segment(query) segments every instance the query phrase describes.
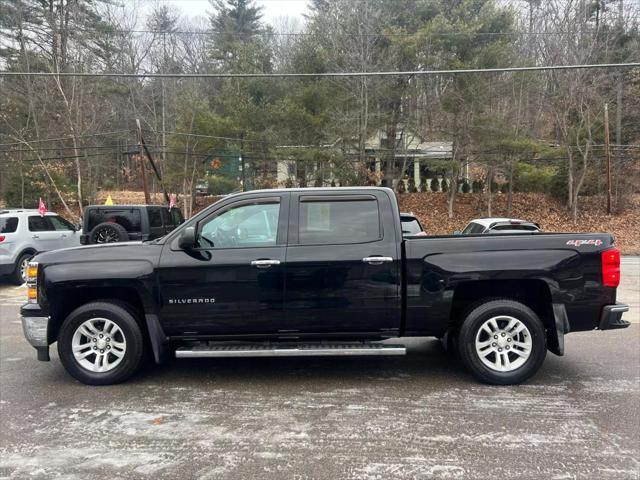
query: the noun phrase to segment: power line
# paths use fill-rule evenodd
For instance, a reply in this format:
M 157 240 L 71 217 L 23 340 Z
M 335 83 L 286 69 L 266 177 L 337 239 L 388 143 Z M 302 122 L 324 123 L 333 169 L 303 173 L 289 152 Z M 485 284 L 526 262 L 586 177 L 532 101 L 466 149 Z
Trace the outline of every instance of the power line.
M 308 37 L 318 35 L 313 32 L 278 32 L 268 31 L 245 33 L 214 30 L 165 30 L 143 29 L 95 28 L 75 27 L 68 32 L 72 35 L 77 32 L 120 35 L 131 34 L 176 35 L 200 35 L 209 36 L 218 35 L 244 38 L 259 37 Z M 507 37 L 514 36 L 543 36 L 572 35 L 576 33 L 572 31 L 528 31 L 494 32 L 439 32 L 388 32 L 358 33 L 340 32 L 336 34 L 355 38 L 364 37 L 428 37 L 449 37 L 472 36 Z
M 248 142 L 257 143 L 268 144 L 272 145 L 274 143 L 263 140 L 258 140 L 244 139 L 237 137 L 233 137 L 217 136 L 200 134 L 186 133 L 171 131 L 165 131 L 166 134 L 174 135 L 187 136 L 199 138 L 204 138 L 225 140 L 234 141 L 240 141 L 242 140 Z M 157 134 L 161 132 L 154 132 L 150 130 L 146 130 Z
M 4 143 L 0 144 L 0 146 L 6 146 L 21 145 L 37 143 L 49 142 L 58 141 L 66 141 L 73 140 L 74 136 L 70 136 L 66 137 L 56 138 L 43 139 L 39 139 L 21 142 Z M 116 134 L 127 133 L 131 133 L 131 130 L 121 130 L 117 131 L 107 132 L 92 134 L 88 134 L 80 135 L 75 138 L 79 139 L 101 136 L 107 136 Z M 2 73 L 0 71 L 0 76 Z
M 0 76 L 69 77 L 150 78 L 308 78 L 337 77 L 382 77 L 397 76 L 448 75 L 478 73 L 497 73 L 512 72 L 592 69 L 627 68 L 640 67 L 640 62 L 632 62 L 630 63 L 581 64 L 517 67 L 484 68 L 474 69 L 432 70 L 397 71 L 359 72 L 292 73 L 150 73 L 99 73 L 77 72 L 26 72 L 0 71 Z
M 119 149 L 132 147 L 136 147 L 139 145 L 136 143 L 131 143 L 129 144 L 114 145 L 96 146 L 81 146 L 75 147 L 71 146 L 61 147 L 50 147 L 46 148 L 36 147 L 32 150 L 32 149 L 25 148 L 19 149 L 13 148 L 6 150 L 0 150 L 0 154 L 6 153 L 23 152 L 33 152 L 33 150 L 40 151 L 54 151 L 75 150 L 73 149 L 82 150 L 89 150 L 112 149 L 114 150 Z M 161 147 L 160 145 L 152 145 L 154 146 Z

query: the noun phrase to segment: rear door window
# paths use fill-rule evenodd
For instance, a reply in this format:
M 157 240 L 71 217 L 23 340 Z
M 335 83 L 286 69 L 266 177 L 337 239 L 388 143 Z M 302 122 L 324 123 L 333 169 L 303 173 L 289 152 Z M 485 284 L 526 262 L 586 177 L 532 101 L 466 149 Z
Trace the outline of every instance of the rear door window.
M 2 217 L 0 220 L 0 233 L 4 234 L 5 233 L 12 233 L 16 232 L 18 225 L 18 217 Z
M 173 220 L 173 224 L 176 226 L 180 225 L 184 222 L 184 218 L 180 209 L 178 208 L 173 208 L 169 212 Z
M 45 216 L 44 217 L 38 216 L 28 216 L 28 229 L 32 232 L 36 232 L 55 231 L 55 227 L 51 221 L 51 217 Z
M 381 239 L 380 218 L 378 204 L 375 197 L 350 200 L 337 200 L 323 199 L 319 201 L 307 200 L 302 196 L 299 209 L 299 244 L 305 245 L 320 244 L 348 244 L 372 242 Z
M 48 217 L 57 231 L 74 231 L 75 227 L 68 221 L 61 217 L 57 216 Z
M 150 208 L 149 210 L 148 208 L 149 224 L 150 228 L 156 228 L 161 227 L 163 226 L 161 212 L 159 208 Z

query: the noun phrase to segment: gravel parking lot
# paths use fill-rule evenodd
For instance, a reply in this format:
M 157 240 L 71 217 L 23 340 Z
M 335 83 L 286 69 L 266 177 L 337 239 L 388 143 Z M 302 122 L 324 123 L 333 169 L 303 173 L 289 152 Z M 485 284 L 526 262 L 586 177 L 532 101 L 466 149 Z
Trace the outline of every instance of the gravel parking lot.
M 560 358 L 550 354 L 539 374 L 524 386 L 495 387 L 478 384 L 433 340 L 412 339 L 407 357 L 380 358 L 238 359 L 178 360 L 160 368 L 153 368 L 123 385 L 97 388 L 80 385 L 65 373 L 53 348 L 51 363 L 40 363 L 22 335 L 18 312 L 24 297 L 24 289 L 0 285 L 0 478 L 50 478 L 79 479 L 107 477 L 114 479 L 199 478 L 368 478 L 552 478 L 637 479 L 640 474 L 640 328 L 638 322 L 640 262 L 637 257 L 623 260 L 623 284 L 618 297 L 636 308 L 626 317 L 637 323 L 621 331 L 576 333 L 567 337 L 567 356 Z

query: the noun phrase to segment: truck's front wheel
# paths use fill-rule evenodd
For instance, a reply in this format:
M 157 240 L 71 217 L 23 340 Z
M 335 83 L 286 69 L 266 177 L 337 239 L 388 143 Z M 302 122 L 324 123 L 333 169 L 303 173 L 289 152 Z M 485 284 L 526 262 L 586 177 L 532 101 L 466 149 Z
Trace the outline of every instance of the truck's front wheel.
M 459 353 L 463 362 L 476 378 L 487 383 L 503 385 L 520 383 L 534 375 L 540 367 L 546 357 L 546 338 L 543 324 L 535 313 L 525 305 L 516 301 L 507 299 L 498 299 L 485 302 L 477 306 L 470 311 L 462 324 L 458 338 Z
M 92 302 L 77 308 L 65 319 L 58 336 L 58 350 L 61 361 L 68 372 L 75 378 L 83 383 L 93 385 L 105 385 L 118 383 L 127 379 L 139 369 L 142 361 L 144 344 L 141 330 L 136 320 L 127 308 L 116 303 L 106 302 Z

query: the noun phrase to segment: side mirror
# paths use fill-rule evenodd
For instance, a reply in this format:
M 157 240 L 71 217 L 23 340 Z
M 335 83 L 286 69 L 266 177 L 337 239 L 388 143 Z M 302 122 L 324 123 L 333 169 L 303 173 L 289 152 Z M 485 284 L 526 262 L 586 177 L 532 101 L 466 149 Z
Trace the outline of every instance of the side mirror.
M 195 227 L 186 227 L 179 237 L 179 247 L 184 250 L 188 250 L 193 249 L 196 245 L 196 240 Z
M 453 233 L 453 235 L 462 235 L 462 232 L 458 230 L 455 230 Z

